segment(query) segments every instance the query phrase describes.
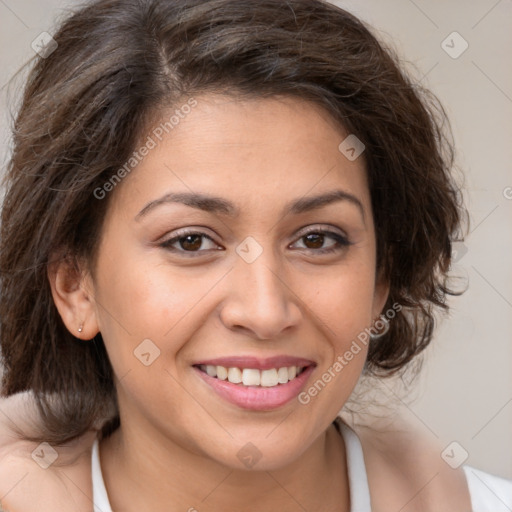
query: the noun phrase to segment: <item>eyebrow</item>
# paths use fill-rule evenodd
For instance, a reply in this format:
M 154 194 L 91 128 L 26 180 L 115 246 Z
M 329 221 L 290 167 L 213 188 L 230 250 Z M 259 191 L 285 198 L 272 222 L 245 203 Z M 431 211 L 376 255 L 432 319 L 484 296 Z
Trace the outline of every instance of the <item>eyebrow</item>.
M 151 201 L 144 206 L 140 212 L 136 215 L 135 220 L 138 221 L 158 206 L 169 203 L 178 203 L 210 213 L 217 214 L 222 214 L 232 217 L 236 217 L 240 214 L 240 210 L 231 202 L 225 199 L 207 194 L 187 192 L 180 193 L 169 193 L 156 200 Z M 285 205 L 282 212 L 282 216 L 289 214 L 298 214 L 318 209 L 330 204 L 341 201 L 346 201 L 356 206 L 359 210 L 364 222 L 365 218 L 364 207 L 359 199 L 351 193 L 338 189 L 324 194 L 299 198 L 290 202 Z

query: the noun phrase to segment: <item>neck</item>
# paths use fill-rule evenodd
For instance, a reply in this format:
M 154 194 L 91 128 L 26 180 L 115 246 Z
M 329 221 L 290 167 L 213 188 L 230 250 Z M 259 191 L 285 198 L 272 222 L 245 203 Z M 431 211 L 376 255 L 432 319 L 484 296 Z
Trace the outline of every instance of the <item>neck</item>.
M 229 468 L 207 457 L 193 453 L 173 441 L 154 432 L 144 435 L 124 425 L 102 442 L 100 449 L 103 474 L 112 509 L 126 512 L 145 510 L 175 512 L 239 511 L 258 512 L 273 510 L 288 512 L 303 510 L 310 512 L 330 510 L 349 511 L 349 491 L 343 439 L 332 425 L 314 441 L 312 445 L 294 461 L 279 469 L 270 471 L 247 471 Z

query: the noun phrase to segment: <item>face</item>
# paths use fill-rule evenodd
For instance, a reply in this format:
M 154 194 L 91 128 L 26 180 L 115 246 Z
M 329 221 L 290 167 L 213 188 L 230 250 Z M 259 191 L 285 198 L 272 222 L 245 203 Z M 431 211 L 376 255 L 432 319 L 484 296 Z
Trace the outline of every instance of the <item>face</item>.
M 351 162 L 337 148 L 347 135 L 320 107 L 295 99 L 235 100 L 227 96 L 196 96 L 197 105 L 161 140 L 149 133 L 157 144 L 116 188 L 104 223 L 95 273 L 88 283 L 94 320 L 103 337 L 116 376 L 123 429 L 151 443 L 184 450 L 231 467 L 244 467 L 244 454 L 261 456 L 257 469 L 273 469 L 294 461 L 324 432 L 347 400 L 359 377 L 365 361 L 366 345 L 346 357 L 358 335 L 378 317 L 386 299 L 386 286 L 376 283 L 375 234 L 363 156 Z

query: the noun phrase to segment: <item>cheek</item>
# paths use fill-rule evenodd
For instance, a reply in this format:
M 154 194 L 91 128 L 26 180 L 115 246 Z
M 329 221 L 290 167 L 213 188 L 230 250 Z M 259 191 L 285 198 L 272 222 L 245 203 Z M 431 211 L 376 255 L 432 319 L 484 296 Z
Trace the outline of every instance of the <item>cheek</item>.
M 156 353 L 165 351 L 167 355 L 177 353 L 186 342 L 190 334 L 191 322 L 197 326 L 201 323 L 198 317 L 204 309 L 203 300 L 224 272 L 216 271 L 197 273 L 184 269 L 172 269 L 164 263 L 142 258 L 132 258 L 111 252 L 113 257 L 98 263 L 99 272 L 97 292 L 97 310 L 101 332 L 114 369 L 118 375 L 139 367 L 139 362 L 135 358 L 142 342 Z M 151 340 L 153 346 L 144 340 Z
M 103 252 L 112 256 L 101 259 L 98 266 L 99 274 L 97 293 L 100 328 L 110 353 L 115 357 L 116 352 L 131 354 L 143 340 L 150 339 L 161 349 L 165 346 L 166 351 L 177 352 L 186 341 L 188 331 L 191 336 L 194 324 L 197 331 L 216 307 L 211 301 L 223 302 L 215 290 L 216 284 L 221 283 L 228 267 L 175 267 L 170 263 L 138 253 L 131 257 L 118 245 L 112 244 L 111 250 Z M 296 294 L 303 317 L 324 326 L 327 337 L 337 344 L 343 344 L 370 324 L 374 289 L 374 262 L 367 248 L 357 248 L 342 263 L 328 267 L 316 266 L 289 268 L 284 277 L 288 287 Z M 221 286 L 225 298 L 229 298 L 229 277 Z
M 374 288 L 374 274 L 370 265 L 349 265 L 317 281 L 314 290 L 305 300 L 311 310 L 311 316 L 317 319 L 317 323 L 323 334 L 317 341 L 319 352 L 322 356 L 314 377 L 298 396 L 299 404 L 318 421 L 318 428 L 323 427 L 323 418 L 335 417 L 348 399 L 360 377 L 365 363 L 370 339 L 367 328 L 371 325 Z
M 355 337 L 372 323 L 372 315 L 375 277 L 371 260 L 367 262 L 362 260 L 353 264 L 342 265 L 328 273 L 324 273 L 314 279 L 313 291 L 308 292 L 306 284 L 302 285 L 303 293 L 303 301 L 312 312 L 325 323 L 328 328 L 329 338 L 334 339 L 337 345 L 343 346 L 348 340 Z

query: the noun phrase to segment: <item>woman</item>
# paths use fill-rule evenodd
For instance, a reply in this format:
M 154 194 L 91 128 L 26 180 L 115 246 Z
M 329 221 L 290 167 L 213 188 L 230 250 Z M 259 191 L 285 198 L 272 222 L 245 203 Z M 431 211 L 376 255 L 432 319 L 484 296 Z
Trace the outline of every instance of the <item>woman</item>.
M 403 426 L 355 432 L 337 417 L 362 375 L 388 376 L 404 370 L 432 340 L 435 308 L 445 309 L 452 240 L 459 236 L 462 210 L 458 191 L 451 178 L 452 150 L 441 129 L 443 108 L 417 90 L 362 23 L 343 10 L 320 1 L 161 0 L 99 0 L 66 19 L 30 76 L 16 123 L 2 214 L 0 328 L 7 404 L 1 466 L 3 507 L 13 511 L 37 510 L 296 511 L 494 510 L 511 505 L 482 492 L 474 482 L 483 474 L 469 467 L 454 470 Z M 487 475 L 505 496 L 511 482 Z M 28 400 L 28 412 L 19 412 L 19 399 Z

